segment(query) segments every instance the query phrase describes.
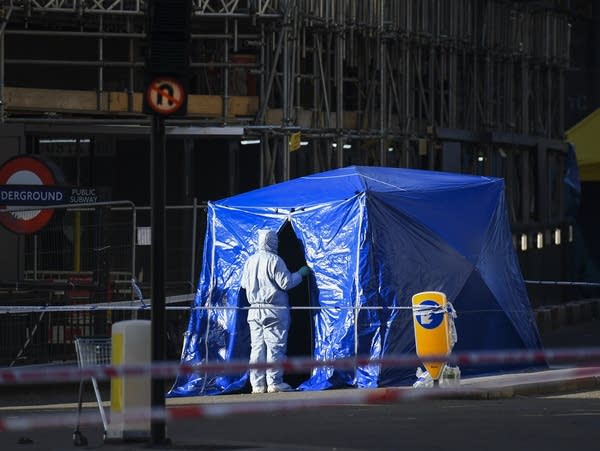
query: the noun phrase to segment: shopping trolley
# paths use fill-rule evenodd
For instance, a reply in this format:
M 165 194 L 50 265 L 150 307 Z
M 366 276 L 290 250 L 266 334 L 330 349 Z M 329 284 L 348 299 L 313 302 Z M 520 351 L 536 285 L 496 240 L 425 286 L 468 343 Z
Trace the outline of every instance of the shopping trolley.
M 111 361 L 111 337 L 75 337 L 75 346 L 78 363 L 79 368 L 94 366 L 110 365 Z M 82 406 L 82 402 L 84 379 L 80 379 L 77 418 L 77 422 L 75 430 L 73 433 L 73 442 L 75 446 L 83 446 L 87 445 L 87 438 L 79 431 Z M 108 425 L 97 381 L 95 377 L 91 377 L 91 379 L 102 421 L 104 429 L 103 436 L 103 441 L 106 437 L 107 429 Z

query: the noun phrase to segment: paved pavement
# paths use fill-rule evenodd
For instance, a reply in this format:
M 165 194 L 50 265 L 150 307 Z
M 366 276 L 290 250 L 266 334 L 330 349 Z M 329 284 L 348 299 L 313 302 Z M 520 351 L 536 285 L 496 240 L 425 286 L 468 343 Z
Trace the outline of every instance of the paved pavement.
M 575 370 L 573 365 L 565 366 L 552 365 L 548 370 L 523 373 L 507 374 L 463 379 L 458 389 L 445 391 L 447 398 L 474 400 L 481 399 L 493 400 L 514 398 L 525 396 L 557 395 L 582 391 L 600 393 L 600 368 L 580 368 Z M 409 387 L 366 390 L 345 389 L 316 392 L 299 392 L 253 395 L 247 394 L 167 399 L 167 406 L 240 406 L 258 401 L 266 406 L 284 409 L 291 400 L 319 404 L 368 404 L 369 400 L 385 401 L 417 392 Z M 77 389 L 73 384 L 63 384 L 58 386 L 0 387 L 0 417 L 18 417 L 33 413 L 45 413 L 52 414 L 76 411 Z M 572 317 L 570 321 L 541 328 L 545 349 L 595 347 L 600 348 L 600 319 L 595 319 L 593 312 L 590 316 L 580 316 L 577 321 Z M 0 433 L 0 443 L 3 449 L 25 449 L 30 450 L 63 449 L 30 437 L 51 437 L 55 434 L 65 435 L 73 427 L 58 429 L 48 429 L 46 433 L 37 431 L 9 432 Z M 191 447 L 171 446 L 163 449 L 247 449 L 243 446 L 197 445 Z M 85 407 L 87 412 L 98 408 L 88 385 Z M 102 446 L 101 433 L 96 432 L 93 447 Z M 110 450 L 131 449 L 129 445 L 120 446 L 112 444 Z M 103 386 L 102 398 L 108 399 L 107 387 Z M 193 426 L 188 432 L 194 433 Z

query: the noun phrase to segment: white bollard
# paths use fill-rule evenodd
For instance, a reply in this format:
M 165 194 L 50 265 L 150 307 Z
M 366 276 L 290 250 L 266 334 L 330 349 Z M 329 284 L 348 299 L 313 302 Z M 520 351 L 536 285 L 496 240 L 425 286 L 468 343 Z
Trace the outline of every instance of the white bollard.
M 151 420 L 127 419 L 127 411 L 142 411 L 147 408 L 149 415 L 151 407 L 151 374 L 139 376 L 116 377 L 111 379 L 111 416 L 105 440 L 134 441 L 148 440 L 150 435 Z M 113 366 L 151 363 L 151 322 L 147 320 L 130 320 L 115 323 L 112 328 L 112 353 L 111 360 Z

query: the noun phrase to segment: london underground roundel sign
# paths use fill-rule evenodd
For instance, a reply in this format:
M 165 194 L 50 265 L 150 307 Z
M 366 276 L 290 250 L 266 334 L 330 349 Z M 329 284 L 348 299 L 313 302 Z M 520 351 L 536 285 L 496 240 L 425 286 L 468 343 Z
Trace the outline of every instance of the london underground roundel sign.
M 46 163 L 39 159 L 31 156 L 17 156 L 7 161 L 0 166 L 0 211 L 0 222 L 3 226 L 16 233 L 28 234 L 37 232 L 49 222 L 54 213 L 53 209 L 35 209 L 23 211 L 23 208 L 62 203 L 64 196 L 64 191 L 58 187 L 55 187 L 56 181 L 53 171 Z

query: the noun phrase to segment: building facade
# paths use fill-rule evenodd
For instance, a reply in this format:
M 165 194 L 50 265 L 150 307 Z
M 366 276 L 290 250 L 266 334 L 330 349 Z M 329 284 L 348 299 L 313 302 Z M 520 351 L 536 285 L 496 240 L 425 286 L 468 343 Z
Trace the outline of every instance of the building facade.
M 348 165 L 380 165 L 467 173 L 504 178 L 510 220 L 525 279 L 570 280 L 574 279 L 573 248 L 576 235 L 564 183 L 569 148 L 563 137 L 567 122 L 582 113 L 581 94 L 568 95 L 574 25 L 583 21 L 591 2 L 470 0 L 192 0 L 190 67 L 187 115 L 167 119 L 167 284 L 171 295 L 194 292 L 203 237 L 203 203 L 292 178 Z M 0 277 L 6 290 L 18 291 L 18 284 L 52 280 L 61 283 L 97 286 L 103 271 L 111 273 L 111 297 L 133 297 L 128 282 L 134 277 L 143 288 L 150 274 L 148 240 L 150 221 L 150 117 L 143 113 L 148 26 L 145 0 L 4 0 L 0 30 L 0 164 L 18 155 L 36 156 L 56 167 L 63 185 L 96 203 L 86 209 L 58 208 L 48 226 L 33 234 L 19 234 L 1 229 Z M 535 287 L 531 290 L 537 304 L 546 301 L 536 295 Z M 108 296 L 100 289 L 97 299 Z

